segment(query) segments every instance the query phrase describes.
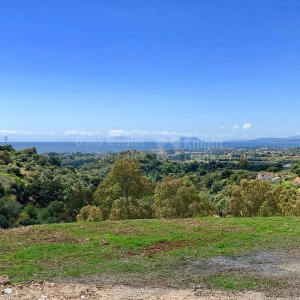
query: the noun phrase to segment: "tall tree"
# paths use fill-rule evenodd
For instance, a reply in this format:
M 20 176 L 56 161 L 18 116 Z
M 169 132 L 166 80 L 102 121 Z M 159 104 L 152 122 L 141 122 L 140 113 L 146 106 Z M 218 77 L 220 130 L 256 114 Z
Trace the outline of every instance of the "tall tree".
M 202 197 L 200 198 L 198 193 L 196 189 L 191 182 L 183 178 L 165 177 L 161 183 L 157 187 L 155 193 L 155 199 L 154 206 L 155 216 L 161 218 L 175 218 L 188 217 L 202 213 L 202 208 L 206 206 L 206 200 Z M 201 200 L 205 200 L 202 204 Z
M 256 216 L 260 214 L 260 209 L 263 203 L 269 201 L 269 197 L 272 197 L 271 185 L 268 182 L 256 180 L 248 180 L 242 179 L 240 186 L 236 186 L 233 190 L 231 196 L 231 211 L 234 216 L 250 216 L 248 217 Z
M 124 198 L 128 202 L 130 198 L 137 199 L 141 199 L 152 194 L 153 192 L 153 186 L 150 181 L 146 177 L 142 175 L 141 170 L 140 163 L 135 159 L 125 157 L 127 158 L 122 158 L 116 161 L 114 165 L 108 175 L 98 187 L 95 193 L 95 201 L 99 206 L 102 212 L 104 219 L 108 219 L 114 202 L 119 199 Z

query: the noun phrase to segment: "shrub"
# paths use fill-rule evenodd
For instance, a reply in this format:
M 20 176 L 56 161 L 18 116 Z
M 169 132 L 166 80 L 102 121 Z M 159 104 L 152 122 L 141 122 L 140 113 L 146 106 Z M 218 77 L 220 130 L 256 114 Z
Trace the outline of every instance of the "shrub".
M 77 216 L 77 221 L 80 222 L 93 222 L 102 220 L 102 213 L 100 209 L 96 206 L 92 205 L 88 205 L 81 208 L 79 213 Z
M 21 212 L 19 216 L 16 221 L 16 224 L 21 225 L 30 225 L 30 219 L 29 215 L 25 212 Z
M 4 215 L 0 215 L 0 228 L 6 229 L 10 227 L 10 225 L 7 219 Z
M 152 214 L 151 199 L 143 199 L 141 200 L 130 197 L 127 200 L 124 196 L 113 203 L 110 215 L 110 219 L 114 220 L 131 219 L 137 219 L 152 218 Z

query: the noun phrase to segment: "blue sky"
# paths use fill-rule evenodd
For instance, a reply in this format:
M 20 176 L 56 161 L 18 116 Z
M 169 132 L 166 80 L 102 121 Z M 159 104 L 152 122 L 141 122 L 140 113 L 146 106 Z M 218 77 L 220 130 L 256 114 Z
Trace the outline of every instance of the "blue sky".
M 174 139 L 183 135 L 205 137 L 222 135 L 225 139 L 287 136 L 299 134 L 300 88 L 300 2 L 296 0 L 283 1 L 271 0 L 250 1 L 238 0 L 154 0 L 68 1 L 2 0 L 0 4 L 0 141 L 6 134 L 11 141 L 72 141 L 78 137 L 97 138 L 121 136 L 143 139 Z

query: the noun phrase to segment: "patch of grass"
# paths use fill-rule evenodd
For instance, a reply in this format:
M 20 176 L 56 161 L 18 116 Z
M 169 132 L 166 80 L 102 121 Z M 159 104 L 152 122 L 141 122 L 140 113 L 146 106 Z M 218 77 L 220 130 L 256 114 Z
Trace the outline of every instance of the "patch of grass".
M 178 220 L 137 220 L 109 221 L 93 223 L 75 223 L 42 225 L 4 230 L 0 230 L 0 273 L 10 275 L 12 282 L 17 282 L 35 279 L 48 279 L 64 276 L 84 276 L 88 274 L 114 273 L 123 274 L 131 273 L 142 274 L 153 272 L 154 267 L 157 278 L 164 277 L 170 270 L 169 266 L 175 266 L 185 257 L 212 257 L 218 255 L 225 255 L 242 254 L 258 250 L 294 247 L 300 245 L 300 219 L 295 217 L 274 217 L 270 218 L 202 218 Z
M 169 278 L 173 275 L 171 271 L 167 269 L 162 269 L 158 271 L 158 276 L 161 278 Z
M 224 290 L 238 291 L 253 290 L 263 290 L 272 286 L 276 285 L 276 281 L 269 279 L 256 278 L 249 276 L 244 276 L 225 274 L 217 274 L 219 275 L 210 276 L 204 279 L 204 282 L 211 286 L 213 288 Z

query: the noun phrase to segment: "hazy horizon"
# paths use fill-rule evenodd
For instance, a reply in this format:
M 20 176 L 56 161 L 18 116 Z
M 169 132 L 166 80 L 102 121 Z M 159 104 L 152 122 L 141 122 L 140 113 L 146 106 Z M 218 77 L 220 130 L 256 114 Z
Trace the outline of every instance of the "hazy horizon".
M 287 140 L 295 140 L 300 141 L 300 135 L 294 135 L 296 136 L 282 137 L 273 137 L 251 138 L 230 138 L 222 136 L 186 136 L 176 137 L 170 138 L 148 139 L 124 137 L 120 136 L 116 137 L 101 137 L 99 138 L 82 136 L 78 136 L 74 138 L 62 140 L 20 140 L 10 139 L 6 136 L 0 138 L 0 144 L 14 144 L 21 143 L 19 144 L 42 143 L 48 143 L 85 144 L 89 144 L 114 143 L 122 143 L 126 144 L 135 143 L 177 143 L 181 141 L 181 139 L 192 142 L 194 139 L 194 142 L 200 141 L 205 142 L 223 142 L 227 143 L 236 142 L 252 142 L 261 140 L 264 141 L 272 140 L 276 141 Z

